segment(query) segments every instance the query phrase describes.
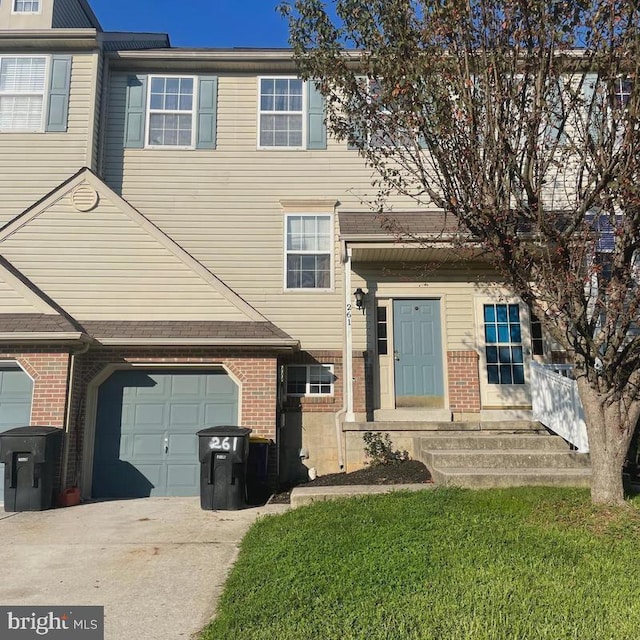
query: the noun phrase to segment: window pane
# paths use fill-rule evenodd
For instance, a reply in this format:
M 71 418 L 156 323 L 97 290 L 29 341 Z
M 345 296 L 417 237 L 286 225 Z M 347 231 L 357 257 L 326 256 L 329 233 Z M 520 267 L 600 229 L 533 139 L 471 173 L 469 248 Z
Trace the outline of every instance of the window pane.
M 525 384 L 524 367 L 521 365 L 514 365 L 513 370 L 513 384 Z
M 518 364 L 518 363 L 522 363 L 524 362 L 523 357 L 523 351 L 522 347 L 513 347 L 512 350 L 512 362 Z
M 499 324 L 497 328 L 498 328 L 498 342 L 503 343 L 510 343 L 510 334 L 508 325 L 504 324 Z
M 505 305 L 496 305 L 496 311 L 497 321 L 500 322 L 507 322 L 507 306 Z
M 512 369 L 510 365 L 500 365 L 500 384 L 512 384 L 513 382 L 512 373 Z
M 494 364 L 498 362 L 498 348 L 494 346 L 486 346 L 486 355 L 487 363 Z
M 488 365 L 487 370 L 488 376 L 488 380 L 489 384 L 499 384 L 500 382 L 498 369 L 498 365 Z
M 510 332 L 511 342 L 518 343 L 522 342 L 521 335 L 521 328 L 519 324 L 515 324 L 510 326 Z
M 306 366 L 289 366 L 287 369 L 287 394 L 294 395 L 304 395 L 306 392 Z
M 499 363 L 511 363 L 511 351 L 510 347 L 498 347 Z
M 5 96 L 0 96 L 0 129 L 7 130 L 20 130 L 35 131 L 41 129 L 42 124 L 43 96 L 17 96 L 13 97 Z
M 519 321 L 519 305 L 509 305 L 509 321 L 514 323 L 518 323 Z
M 21 93 L 44 92 L 45 84 L 46 58 L 42 57 L 12 58 L 7 57 L 2 59 L 0 70 L 0 91 L 5 92 Z
M 495 309 L 493 305 L 485 305 L 484 308 L 484 318 L 485 322 L 495 322 Z
M 485 341 L 488 343 L 497 343 L 497 336 L 496 327 L 493 325 L 485 325 Z

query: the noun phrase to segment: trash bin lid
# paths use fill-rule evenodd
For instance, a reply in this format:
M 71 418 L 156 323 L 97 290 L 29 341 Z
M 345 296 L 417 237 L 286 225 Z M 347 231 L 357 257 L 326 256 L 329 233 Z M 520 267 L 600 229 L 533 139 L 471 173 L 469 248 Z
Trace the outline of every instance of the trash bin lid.
M 36 437 L 46 437 L 64 432 L 60 428 L 45 426 L 22 426 L 24 427 L 19 427 L 8 430 L 0 434 L 0 438 L 7 436 Z
M 247 437 L 252 431 L 252 429 L 234 426 L 215 426 L 203 429 L 197 432 L 197 435 L 201 437 Z

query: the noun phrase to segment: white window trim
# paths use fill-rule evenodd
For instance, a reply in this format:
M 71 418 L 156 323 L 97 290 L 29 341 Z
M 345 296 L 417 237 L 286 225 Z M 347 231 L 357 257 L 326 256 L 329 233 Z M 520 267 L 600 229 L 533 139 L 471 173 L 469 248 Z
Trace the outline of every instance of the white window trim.
M 335 394 L 335 383 L 334 364 L 327 364 L 323 363 L 313 364 L 300 364 L 292 363 L 286 367 L 286 372 L 287 379 L 285 387 L 285 390 L 287 390 L 288 384 L 288 373 L 290 367 L 305 368 L 306 374 L 305 389 L 305 393 L 301 394 L 289 393 L 287 391 L 286 396 L 290 398 L 313 397 L 333 397 Z M 310 371 L 312 367 L 323 367 L 332 374 L 332 379 L 329 393 L 310 393 Z
M 6 55 L 0 55 L 0 66 L 3 59 L 8 58 L 40 58 L 45 60 L 44 85 L 42 94 L 43 100 L 41 118 L 38 128 L 10 129 L 4 129 L 0 128 L 0 133 L 4 134 L 17 133 L 21 134 L 28 133 L 44 133 L 46 129 L 46 117 L 49 107 L 49 93 L 51 66 L 51 56 L 43 55 Z M 40 95 L 39 92 L 4 93 L 0 90 L 0 96 L 5 95 Z
M 307 133 L 308 110 L 307 99 L 308 83 L 302 80 L 302 109 L 301 113 L 302 117 L 302 146 L 264 146 L 260 144 L 261 134 L 261 117 L 262 113 L 261 106 L 261 86 L 262 80 L 276 79 L 299 80 L 299 76 L 287 75 L 268 75 L 264 76 L 258 76 L 257 81 L 257 150 L 279 151 L 307 151 Z M 299 112 L 265 112 L 263 113 L 292 114 L 296 114 Z
M 38 1 L 38 11 L 20 11 L 16 10 L 17 0 L 11 0 L 11 8 L 12 6 L 11 13 L 14 15 L 38 15 L 42 13 L 43 0 Z
M 150 74 L 147 79 L 146 113 L 145 114 L 145 144 L 144 148 L 151 149 L 180 150 L 192 150 L 196 148 L 197 122 L 197 117 L 199 96 L 198 92 L 199 88 L 198 76 L 187 74 Z M 156 145 L 149 142 L 151 132 L 150 127 L 151 105 L 151 89 L 153 78 L 189 78 L 193 80 L 193 93 L 191 113 L 192 119 L 191 145 Z M 154 113 L 186 115 L 186 111 L 158 110 L 153 110 Z
M 284 217 L 283 262 L 283 288 L 285 293 L 302 294 L 325 293 L 330 293 L 334 292 L 334 238 L 335 232 L 334 221 L 334 217 L 332 213 L 287 212 Z M 328 288 L 288 288 L 287 283 L 287 260 L 289 252 L 288 249 L 288 221 L 289 217 L 328 217 L 331 231 L 330 246 L 329 252 L 330 256 L 330 284 Z M 311 255 L 317 255 L 319 252 L 307 252 Z M 302 253 L 293 251 L 290 253 Z

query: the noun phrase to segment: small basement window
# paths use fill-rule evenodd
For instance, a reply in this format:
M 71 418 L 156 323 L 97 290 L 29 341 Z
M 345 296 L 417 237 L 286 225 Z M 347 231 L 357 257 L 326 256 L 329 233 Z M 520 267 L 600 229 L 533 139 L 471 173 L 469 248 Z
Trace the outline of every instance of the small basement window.
M 287 396 L 292 397 L 315 396 L 332 396 L 334 393 L 334 380 L 335 382 L 334 367 L 332 364 L 324 364 L 320 365 L 289 365 L 287 368 L 287 379 L 286 384 Z

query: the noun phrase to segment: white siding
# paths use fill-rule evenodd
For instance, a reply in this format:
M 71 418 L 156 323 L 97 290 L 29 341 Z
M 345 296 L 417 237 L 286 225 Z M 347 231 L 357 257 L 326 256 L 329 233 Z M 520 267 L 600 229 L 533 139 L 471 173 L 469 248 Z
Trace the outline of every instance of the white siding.
M 73 55 L 68 125 L 67 133 L 0 133 L 0 226 L 5 224 L 51 191 L 86 164 L 89 138 L 94 133 L 89 131 L 90 113 L 94 98 L 95 85 L 94 54 Z
M 79 320 L 209 320 L 242 321 L 248 318 L 187 266 L 109 201 L 103 199 L 96 209 L 86 213 L 76 212 L 67 196 L 11 235 L 0 246 L 0 250 L 12 263 L 68 312 Z

